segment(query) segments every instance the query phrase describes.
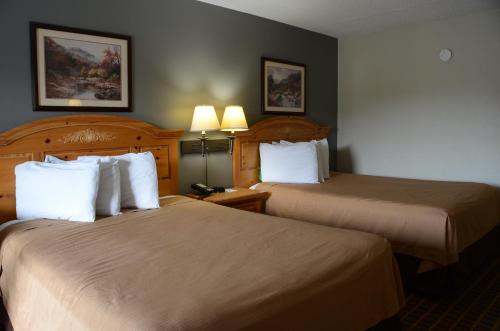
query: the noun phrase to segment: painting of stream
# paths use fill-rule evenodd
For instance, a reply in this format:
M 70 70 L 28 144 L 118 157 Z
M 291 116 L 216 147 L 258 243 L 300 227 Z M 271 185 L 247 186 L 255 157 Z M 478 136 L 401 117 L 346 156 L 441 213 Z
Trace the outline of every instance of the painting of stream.
M 45 62 L 45 77 L 46 97 L 53 99 L 103 100 L 121 100 L 121 47 L 116 45 L 44 36 Z
M 301 71 L 287 68 L 268 67 L 268 91 L 267 95 L 268 99 L 268 106 L 283 107 L 300 108 L 302 104 L 301 75 Z

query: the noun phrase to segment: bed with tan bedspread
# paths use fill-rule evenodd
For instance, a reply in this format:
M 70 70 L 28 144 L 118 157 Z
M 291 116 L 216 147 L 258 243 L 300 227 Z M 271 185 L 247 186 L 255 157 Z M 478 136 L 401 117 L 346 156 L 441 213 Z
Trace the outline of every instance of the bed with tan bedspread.
M 182 197 L 173 197 L 163 201 L 161 209 L 130 212 L 114 218 L 107 218 L 91 223 L 42 220 L 30 221 L 12 225 L 0 232 L 2 273 L 0 283 L 4 304 L 16 331 L 35 330 L 273 330 L 281 329 L 294 330 L 363 330 L 397 313 L 404 301 L 399 276 L 388 241 L 377 236 L 241 211 Z
M 499 212 L 500 204 L 498 194 L 495 188 L 489 185 L 473 183 L 418 180 L 337 173 L 333 173 L 330 179 L 321 184 L 284 184 L 260 183 L 255 189 L 272 192 L 266 206 L 266 213 L 319 224 L 374 233 L 389 239 L 396 252 L 417 257 L 427 262 L 426 269 L 433 265 L 444 266 L 457 262 L 460 254 L 465 248 L 477 241 L 499 224 Z

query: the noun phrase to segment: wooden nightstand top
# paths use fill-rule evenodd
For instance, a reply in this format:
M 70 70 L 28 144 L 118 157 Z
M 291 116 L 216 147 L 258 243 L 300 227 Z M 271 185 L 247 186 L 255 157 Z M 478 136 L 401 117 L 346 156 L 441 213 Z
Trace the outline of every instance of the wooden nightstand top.
M 235 191 L 231 192 L 215 193 L 203 199 L 205 201 L 220 204 L 224 204 L 257 199 L 267 199 L 271 195 L 267 192 L 252 190 L 244 188 L 235 188 Z
M 193 194 L 187 194 L 188 197 L 229 207 L 253 212 L 264 213 L 265 209 L 265 203 L 271 193 L 241 188 L 235 188 L 236 191 L 220 193 L 214 193 L 206 197 Z

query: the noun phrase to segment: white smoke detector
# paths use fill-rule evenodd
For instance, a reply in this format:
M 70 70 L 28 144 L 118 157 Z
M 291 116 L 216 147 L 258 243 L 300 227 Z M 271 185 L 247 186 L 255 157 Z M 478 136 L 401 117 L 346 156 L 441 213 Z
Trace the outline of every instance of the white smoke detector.
M 453 55 L 452 51 L 450 49 L 446 48 L 447 49 L 442 49 L 439 54 L 439 57 L 441 61 L 445 62 L 449 62 L 451 59 Z

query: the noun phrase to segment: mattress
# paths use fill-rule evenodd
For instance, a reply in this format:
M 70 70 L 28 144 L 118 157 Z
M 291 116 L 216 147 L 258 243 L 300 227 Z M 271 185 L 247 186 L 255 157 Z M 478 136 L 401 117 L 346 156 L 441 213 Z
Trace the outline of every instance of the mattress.
M 481 238 L 499 224 L 499 197 L 495 188 L 485 184 L 458 182 L 432 181 L 334 173 L 331 178 L 320 184 L 292 184 L 260 183 L 254 187 L 259 190 L 268 191 L 272 193 L 266 204 L 266 214 L 291 218 L 318 224 L 373 233 L 389 239 L 396 252 L 417 257 L 438 266 L 448 265 L 457 262 L 460 253 L 467 247 Z
M 162 208 L 154 210 L 132 211 L 116 217 L 102 219 L 92 223 L 46 220 L 34 220 L 10 225 L 0 232 L 2 272 L 0 282 L 3 302 L 15 330 L 274 330 L 278 329 L 297 330 L 363 330 L 397 313 L 404 301 L 398 270 L 387 241 L 375 235 L 326 227 L 238 210 L 182 197 L 162 199 Z

